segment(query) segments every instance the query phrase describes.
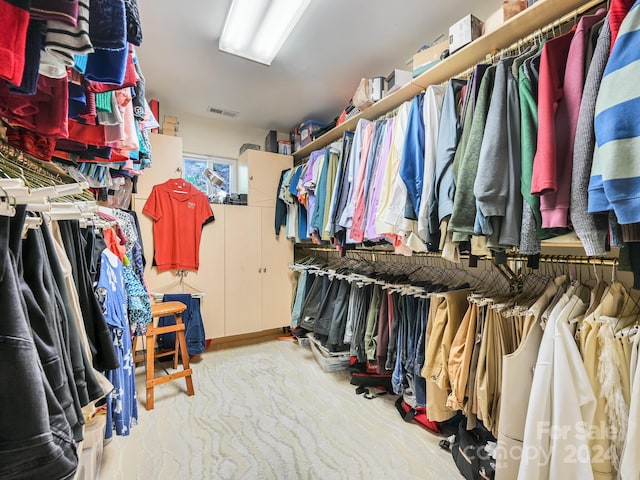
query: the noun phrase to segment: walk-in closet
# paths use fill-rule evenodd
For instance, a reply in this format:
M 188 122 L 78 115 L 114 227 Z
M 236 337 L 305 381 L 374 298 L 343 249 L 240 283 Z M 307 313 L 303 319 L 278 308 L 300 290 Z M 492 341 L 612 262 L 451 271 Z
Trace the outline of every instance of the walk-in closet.
M 225 0 L 214 2 L 169 2 L 165 0 L 0 0 L 0 312 L 0 480 L 250 479 L 640 480 L 640 129 L 640 94 L 635 83 L 640 72 L 640 0 L 495 0 L 442 2 L 362 0 Z

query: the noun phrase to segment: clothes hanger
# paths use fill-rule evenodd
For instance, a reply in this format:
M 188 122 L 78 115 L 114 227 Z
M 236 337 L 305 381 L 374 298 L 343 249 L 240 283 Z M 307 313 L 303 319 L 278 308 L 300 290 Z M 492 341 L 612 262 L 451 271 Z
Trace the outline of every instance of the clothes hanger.
M 16 207 L 17 205 L 15 201 L 15 197 L 10 196 L 7 191 L 4 187 L 0 186 L 0 190 L 3 194 L 3 199 L 0 203 L 0 216 L 7 216 L 11 217 L 15 216 L 16 212 Z
M 179 270 L 175 273 L 178 278 L 179 279 L 171 283 L 160 288 L 162 292 L 154 293 L 150 294 L 158 301 L 164 299 L 164 293 L 186 293 L 190 294 L 194 298 L 203 298 L 206 294 L 184 280 L 188 272 L 184 270 Z M 178 287 L 180 287 L 180 292 L 170 292 Z M 185 289 L 192 290 L 190 291 L 185 291 Z

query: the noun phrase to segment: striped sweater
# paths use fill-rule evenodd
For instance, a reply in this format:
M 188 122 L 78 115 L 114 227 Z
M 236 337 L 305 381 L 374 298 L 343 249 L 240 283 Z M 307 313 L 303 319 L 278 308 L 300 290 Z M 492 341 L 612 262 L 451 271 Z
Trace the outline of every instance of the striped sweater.
M 621 26 L 618 37 L 606 66 L 596 103 L 595 122 L 596 147 L 589 185 L 589 213 L 595 213 L 613 210 L 621 224 L 640 223 L 640 124 L 637 120 L 640 116 L 640 92 L 637 87 L 640 70 L 640 0 L 636 0 Z

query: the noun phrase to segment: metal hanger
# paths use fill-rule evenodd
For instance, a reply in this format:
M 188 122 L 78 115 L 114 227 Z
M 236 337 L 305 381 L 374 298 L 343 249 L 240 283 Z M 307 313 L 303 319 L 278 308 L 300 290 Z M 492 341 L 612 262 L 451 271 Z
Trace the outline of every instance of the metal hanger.
M 171 283 L 160 288 L 160 292 L 151 293 L 155 300 L 163 300 L 165 293 L 176 293 L 191 294 L 192 297 L 197 298 L 201 298 L 205 296 L 205 293 L 185 281 L 185 277 L 187 276 L 188 272 L 184 270 L 179 270 L 175 273 L 178 278 L 179 279 Z M 180 292 L 170 292 L 178 287 L 180 287 Z M 192 291 L 185 291 L 190 290 Z

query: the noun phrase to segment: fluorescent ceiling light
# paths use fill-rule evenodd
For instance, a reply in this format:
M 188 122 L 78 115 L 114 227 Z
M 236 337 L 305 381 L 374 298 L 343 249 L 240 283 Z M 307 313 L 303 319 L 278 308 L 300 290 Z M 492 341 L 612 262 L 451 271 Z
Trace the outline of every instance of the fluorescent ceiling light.
M 219 50 L 249 59 L 269 66 L 306 9 L 311 0 L 233 0 L 219 41 Z

